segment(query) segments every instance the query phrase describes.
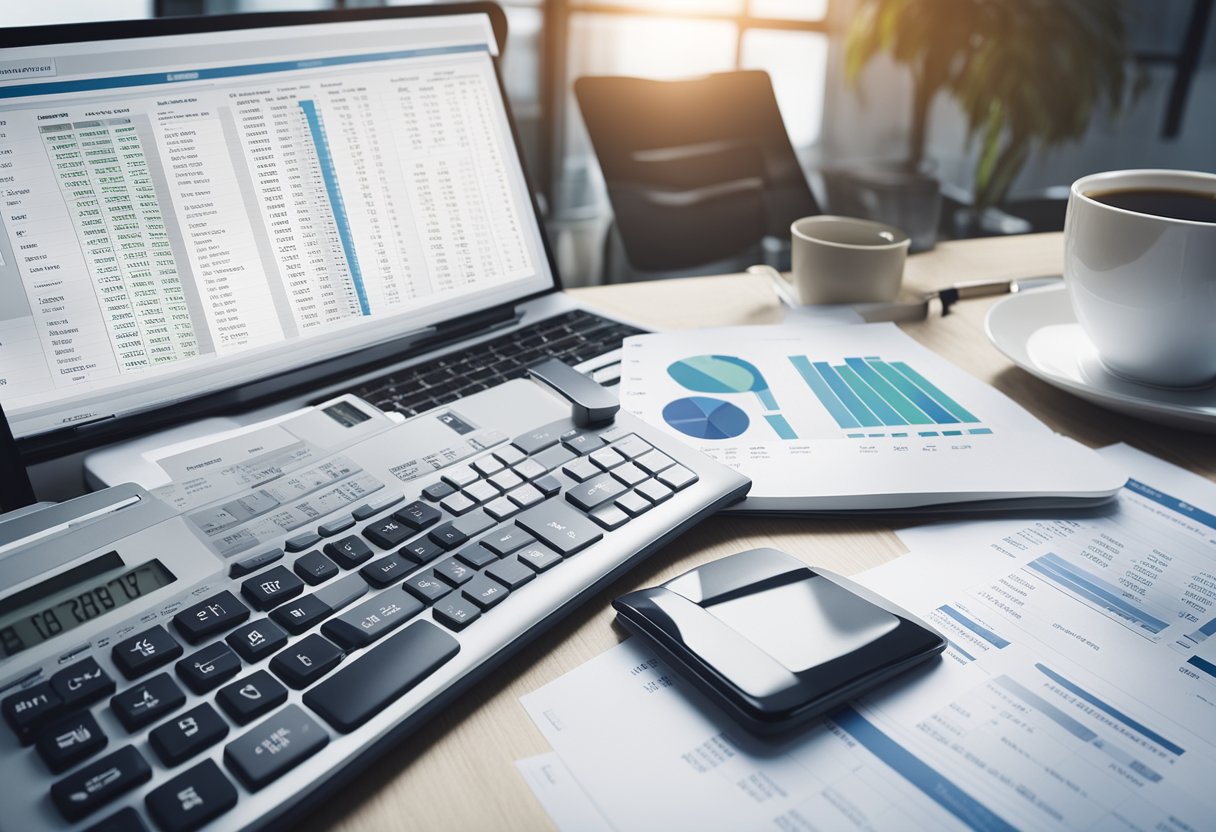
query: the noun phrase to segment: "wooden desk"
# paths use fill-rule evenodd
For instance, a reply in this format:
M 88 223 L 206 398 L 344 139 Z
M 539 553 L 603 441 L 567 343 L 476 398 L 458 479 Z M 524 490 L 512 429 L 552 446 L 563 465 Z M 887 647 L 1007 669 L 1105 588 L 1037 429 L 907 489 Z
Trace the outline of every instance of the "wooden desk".
M 670 545 L 537 640 L 401 746 L 380 759 L 313 821 L 311 828 L 383 832 L 390 829 L 513 830 L 551 829 L 551 822 L 514 768 L 514 760 L 550 750 L 517 700 L 612 646 L 622 637 L 612 625 L 611 598 L 626 591 L 664 581 L 700 563 L 755 546 L 771 545 L 847 575 L 892 559 L 906 550 L 889 528 L 879 521 L 752 518 L 713 518 Z M 1104 410 L 1047 385 L 1013 366 L 986 341 L 983 319 L 994 298 L 961 302 L 949 316 L 903 326 L 909 334 L 972 374 L 1014 398 L 1055 429 L 1095 448 L 1121 440 L 1216 481 L 1216 438 L 1162 427 Z M 780 322 L 782 313 L 766 279 L 745 274 L 580 289 L 572 292 L 587 303 L 655 327 L 679 328 Z M 927 289 L 967 280 L 1030 277 L 1061 272 L 1063 238 L 1058 233 L 1020 237 L 952 242 L 908 260 L 907 283 Z

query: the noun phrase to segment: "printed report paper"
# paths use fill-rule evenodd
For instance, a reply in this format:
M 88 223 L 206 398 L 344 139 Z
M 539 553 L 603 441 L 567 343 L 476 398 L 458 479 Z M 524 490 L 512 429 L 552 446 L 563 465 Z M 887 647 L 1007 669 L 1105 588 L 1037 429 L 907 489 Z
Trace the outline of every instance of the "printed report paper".
M 782 743 L 753 739 L 693 690 L 634 638 L 521 700 L 577 783 L 613 827 L 620 829 L 1096 829 L 1209 829 L 1216 814 L 1216 637 L 1216 486 L 1129 448 L 1117 446 L 1101 453 L 1128 466 L 1133 476 L 1112 509 L 1101 516 L 1068 520 L 995 521 L 922 528 L 910 534 L 919 549 L 855 579 L 938 626 L 951 643 L 942 659 L 855 702 L 823 723 Z
M 1012 499 L 1045 501 L 1040 505 L 1098 501 L 1114 493 L 1127 477 L 1076 442 L 1056 434 L 1007 397 L 950 364 L 889 323 L 846 326 L 739 327 L 644 335 L 627 338 L 622 352 L 620 398 L 624 408 L 752 478 L 754 488 L 736 510 L 799 511 L 911 508 Z

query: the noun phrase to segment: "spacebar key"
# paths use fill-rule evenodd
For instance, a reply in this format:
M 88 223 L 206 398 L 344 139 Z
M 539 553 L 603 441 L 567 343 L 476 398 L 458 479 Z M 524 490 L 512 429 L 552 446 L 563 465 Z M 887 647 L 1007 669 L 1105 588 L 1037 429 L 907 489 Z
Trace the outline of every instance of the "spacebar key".
M 461 649 L 458 640 L 427 621 L 417 621 L 372 648 L 364 655 L 307 692 L 303 701 L 335 729 L 346 734 L 357 729 L 455 655 Z

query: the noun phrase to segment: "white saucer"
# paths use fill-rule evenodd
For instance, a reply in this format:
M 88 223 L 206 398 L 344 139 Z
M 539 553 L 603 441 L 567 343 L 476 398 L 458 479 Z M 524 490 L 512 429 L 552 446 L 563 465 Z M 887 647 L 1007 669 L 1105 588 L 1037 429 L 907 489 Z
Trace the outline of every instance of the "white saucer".
M 995 305 L 986 316 L 985 327 L 989 340 L 1015 364 L 1040 379 L 1101 406 L 1141 418 L 1185 429 L 1216 433 L 1216 384 L 1199 389 L 1173 390 L 1134 383 L 1114 375 L 1101 364 L 1096 350 L 1077 322 L 1065 287 L 1061 286 L 1013 295 Z

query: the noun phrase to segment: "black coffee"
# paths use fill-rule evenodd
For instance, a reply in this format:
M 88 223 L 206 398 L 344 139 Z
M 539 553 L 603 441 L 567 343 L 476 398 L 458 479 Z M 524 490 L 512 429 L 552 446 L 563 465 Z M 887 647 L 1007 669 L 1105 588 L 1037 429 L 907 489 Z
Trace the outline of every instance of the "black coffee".
M 1085 195 L 1099 202 L 1121 209 L 1154 216 L 1207 223 L 1216 223 L 1216 190 L 1209 192 L 1182 190 L 1140 188 L 1090 192 Z

